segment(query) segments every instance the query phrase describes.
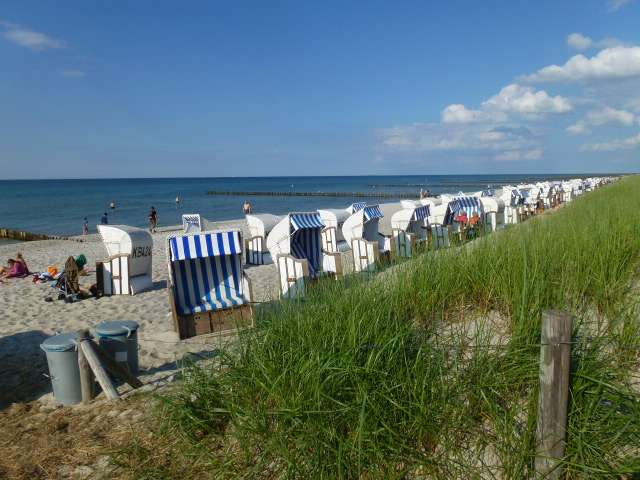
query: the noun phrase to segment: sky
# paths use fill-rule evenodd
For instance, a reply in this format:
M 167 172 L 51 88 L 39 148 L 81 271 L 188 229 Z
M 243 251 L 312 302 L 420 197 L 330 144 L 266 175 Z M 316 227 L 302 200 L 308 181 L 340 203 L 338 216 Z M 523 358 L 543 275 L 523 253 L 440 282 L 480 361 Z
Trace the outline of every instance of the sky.
M 640 0 L 512 1 L 287 2 L 137 1 L 90 2 L 73 0 L 46 2 L 23 0 L 0 3 L 0 178 L 73 178 L 316 175 L 640 172 Z

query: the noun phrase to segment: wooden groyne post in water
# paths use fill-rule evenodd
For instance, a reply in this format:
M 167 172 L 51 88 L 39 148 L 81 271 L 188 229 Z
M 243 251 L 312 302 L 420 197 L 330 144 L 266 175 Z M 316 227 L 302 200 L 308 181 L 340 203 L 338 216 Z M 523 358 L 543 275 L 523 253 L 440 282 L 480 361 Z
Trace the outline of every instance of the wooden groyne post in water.
M 80 238 L 74 238 L 62 236 L 49 235 L 30 232 L 12 229 L 4 228 L 0 228 L 0 238 L 12 239 L 22 241 L 54 240 L 70 240 L 83 243 L 84 239 Z
M 355 198 L 386 198 L 417 199 L 420 194 L 412 192 L 411 193 L 405 192 L 392 193 L 386 192 L 306 192 L 284 191 L 267 191 L 263 192 L 257 191 L 208 191 L 206 195 L 225 196 L 271 196 L 294 197 L 348 197 Z

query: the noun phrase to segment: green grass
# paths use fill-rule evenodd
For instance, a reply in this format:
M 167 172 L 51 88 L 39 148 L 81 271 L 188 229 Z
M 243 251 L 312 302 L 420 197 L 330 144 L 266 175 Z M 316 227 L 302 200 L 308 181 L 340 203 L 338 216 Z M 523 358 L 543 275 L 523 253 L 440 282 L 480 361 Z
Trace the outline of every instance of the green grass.
M 640 259 L 640 177 L 629 177 L 578 199 L 555 213 L 480 239 L 465 247 L 424 254 L 373 277 L 351 277 L 341 282 L 321 281 L 303 301 L 285 302 L 259 312 L 256 329 L 242 334 L 237 345 L 223 353 L 216 365 L 187 368 L 185 381 L 160 401 L 157 436 L 151 444 L 122 450 L 116 458 L 135 478 L 492 478 L 524 478 L 531 475 L 534 456 L 541 311 L 548 308 L 562 308 L 575 315 L 567 452 L 563 461 L 568 478 L 612 477 L 640 471 L 640 391 L 638 384 L 640 337 L 635 287 Z M 157 455 L 156 446 L 170 444 L 169 453 Z

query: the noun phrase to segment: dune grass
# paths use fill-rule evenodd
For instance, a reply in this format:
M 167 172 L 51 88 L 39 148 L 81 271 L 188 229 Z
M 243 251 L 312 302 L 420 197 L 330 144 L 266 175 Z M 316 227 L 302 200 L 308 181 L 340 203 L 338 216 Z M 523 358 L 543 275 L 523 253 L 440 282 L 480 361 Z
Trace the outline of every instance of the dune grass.
M 121 450 L 116 460 L 135 478 L 524 478 L 532 474 L 534 456 L 541 311 L 559 307 L 575 315 L 567 451 L 563 463 L 568 478 L 625 476 L 640 471 L 640 336 L 636 285 L 640 255 L 640 177 L 629 177 L 580 198 L 556 212 L 480 239 L 464 247 L 423 254 L 373 277 L 351 277 L 340 282 L 323 281 L 301 301 L 284 302 L 260 311 L 255 329 L 242 334 L 236 346 L 223 352 L 216 364 L 187 368 L 184 382 L 160 400 L 157 437 L 150 443 Z

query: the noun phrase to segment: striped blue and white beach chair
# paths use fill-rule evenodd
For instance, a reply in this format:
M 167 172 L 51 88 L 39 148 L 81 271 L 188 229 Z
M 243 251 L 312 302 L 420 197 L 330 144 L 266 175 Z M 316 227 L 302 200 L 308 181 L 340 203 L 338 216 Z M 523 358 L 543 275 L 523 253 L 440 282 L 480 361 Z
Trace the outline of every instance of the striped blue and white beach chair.
M 171 236 L 167 238 L 167 253 L 169 276 L 168 289 L 176 328 L 181 338 L 232 329 L 238 326 L 252 324 L 251 297 L 251 289 L 249 279 L 245 275 L 242 268 L 242 240 L 241 233 L 237 231 L 209 232 Z
M 448 225 L 453 224 L 455 218 L 464 211 L 470 219 L 474 212 L 478 214 L 482 219 L 483 213 L 482 205 L 478 197 L 470 196 L 465 196 L 463 197 L 458 197 L 449 202 L 444 223 Z
M 339 253 L 323 252 L 321 233 L 325 226 L 317 212 L 295 212 L 288 215 L 279 223 L 275 226 L 267 238 L 267 246 L 278 267 L 281 295 L 290 298 L 294 298 L 304 294 L 307 279 L 318 277 L 321 273 L 332 273 L 337 276 L 342 274 L 342 270 Z

